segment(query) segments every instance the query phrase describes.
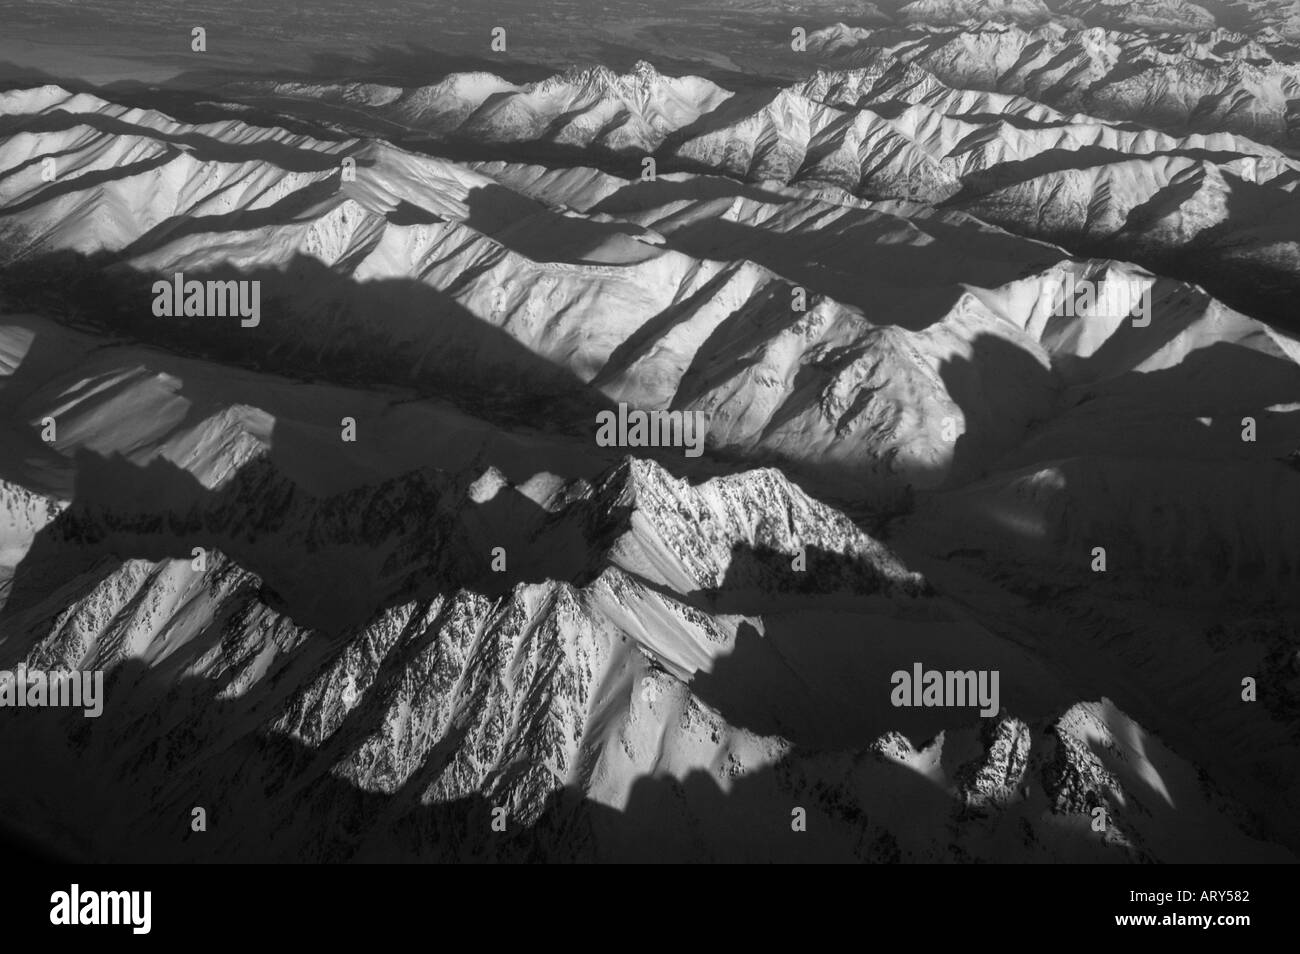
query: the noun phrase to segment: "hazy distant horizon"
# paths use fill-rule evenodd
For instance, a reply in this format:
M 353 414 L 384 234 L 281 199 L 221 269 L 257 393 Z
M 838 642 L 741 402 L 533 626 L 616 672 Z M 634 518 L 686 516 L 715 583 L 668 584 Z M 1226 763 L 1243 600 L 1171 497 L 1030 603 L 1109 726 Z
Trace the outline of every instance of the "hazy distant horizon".
M 418 4 L 404 0 L 389 0 L 380 16 L 357 4 L 331 0 L 310 6 L 310 29 L 293 9 L 241 3 L 76 7 L 46 2 L 0 4 L 5 31 L 0 38 L 0 82 L 64 78 L 99 85 L 130 82 L 208 87 L 214 77 L 289 76 L 337 81 L 342 75 L 398 85 L 421 85 L 458 71 L 487 70 L 518 80 L 539 78 L 571 65 L 601 64 L 625 70 L 639 59 L 648 59 L 665 72 L 716 76 L 741 74 L 797 76 L 800 69 L 788 50 L 790 23 L 824 26 L 824 14 L 813 17 L 678 2 L 662 3 L 637 0 L 591 3 L 561 0 L 544 8 L 524 2 Z M 491 52 L 490 30 L 497 25 L 509 31 L 509 53 Z M 208 50 L 200 55 L 189 49 L 190 30 L 197 25 L 207 29 Z M 832 19 L 855 23 L 853 15 L 831 3 Z

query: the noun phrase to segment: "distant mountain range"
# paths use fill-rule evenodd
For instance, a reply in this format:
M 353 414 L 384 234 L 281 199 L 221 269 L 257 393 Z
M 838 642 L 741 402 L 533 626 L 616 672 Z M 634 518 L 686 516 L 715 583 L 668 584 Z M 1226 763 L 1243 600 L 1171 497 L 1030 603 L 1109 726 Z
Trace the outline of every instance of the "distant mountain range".
M 1200 4 L 1187 0 L 909 0 L 880 0 L 876 3 L 847 0 L 729 0 L 728 6 L 749 10 L 820 16 L 838 14 L 859 26 L 870 23 L 921 28 L 947 28 L 992 24 L 1015 25 L 1028 28 L 1054 23 L 1073 30 L 1081 27 L 1147 31 L 1196 32 L 1221 27 L 1260 36 L 1264 40 L 1300 40 L 1300 11 L 1291 0 L 1209 0 Z

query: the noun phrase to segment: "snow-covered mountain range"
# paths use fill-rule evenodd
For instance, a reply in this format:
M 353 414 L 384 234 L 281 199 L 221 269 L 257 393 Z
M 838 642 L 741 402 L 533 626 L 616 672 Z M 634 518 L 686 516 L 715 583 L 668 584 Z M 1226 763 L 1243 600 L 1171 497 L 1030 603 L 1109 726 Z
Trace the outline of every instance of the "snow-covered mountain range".
M 988 23 L 961 32 L 875 30 L 836 24 L 810 34 L 809 47 L 829 66 L 870 68 L 895 58 L 919 66 L 949 84 L 1028 97 L 1063 111 L 1088 113 L 1114 121 L 1141 122 L 1176 134 L 1228 130 L 1264 143 L 1293 148 L 1300 142 L 1300 128 L 1295 125 L 1296 105 L 1300 100 L 1300 72 L 1292 48 L 1275 35 L 1242 34 L 1220 28 L 1188 33 L 1151 35 L 1104 28 L 1070 29 L 1054 22 L 1034 28 Z
M 1028 28 L 1051 24 L 1073 29 L 1094 27 L 1152 32 L 1194 32 L 1221 27 L 1295 41 L 1300 35 L 1300 20 L 1295 5 L 1287 0 L 1211 0 L 1205 4 L 1186 0 L 882 0 L 877 4 L 844 2 L 778 3 L 762 4 L 761 0 L 740 0 L 744 8 L 775 9 L 807 15 L 839 14 L 859 25 L 870 23 L 950 32 L 955 27 L 968 28 L 991 24 L 1012 25 Z
M 1030 24 L 1036 4 L 1003 5 L 1020 24 L 912 32 L 836 26 L 812 35 L 805 80 L 737 91 L 705 77 L 576 68 L 535 84 L 464 72 L 416 89 L 362 82 L 242 81 L 183 109 L 48 83 L 0 93 L 0 665 L 107 670 L 106 714 L 95 721 L 39 709 L 0 726 L 0 743 L 44 768 L 4 783 L 12 823 L 76 857 L 190 860 L 440 860 L 1293 861 L 1300 850 L 1296 646 L 1300 623 L 1300 342 L 1290 304 L 1300 287 L 1300 163 L 1291 152 L 1295 70 L 1273 39 L 1204 32 L 1193 3 L 1143 9 L 1191 26 L 1141 46 L 1129 4 L 1068 4 L 1088 31 Z M 999 712 L 895 705 L 889 677 L 912 666 L 1000 673 Z M 617 409 L 698 414 L 708 423 L 703 455 L 599 443 L 597 415 Z M 260 282 L 261 319 L 158 316 L 152 286 L 174 277 Z M 1147 315 L 1070 297 L 1076 286 L 1142 295 Z M 940 6 L 925 2 L 900 15 L 936 23 Z M 191 808 L 208 805 L 210 831 L 189 831 Z

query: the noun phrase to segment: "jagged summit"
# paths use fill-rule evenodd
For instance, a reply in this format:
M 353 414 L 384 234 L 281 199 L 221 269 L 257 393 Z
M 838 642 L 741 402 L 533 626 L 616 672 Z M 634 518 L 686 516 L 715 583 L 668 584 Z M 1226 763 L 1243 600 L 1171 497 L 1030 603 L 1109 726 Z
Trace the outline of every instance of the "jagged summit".
M 769 467 L 712 479 L 693 487 L 683 480 L 673 478 L 654 462 L 627 457 L 596 486 L 593 499 L 599 509 L 611 514 L 625 508 L 628 532 L 610 547 L 616 564 L 635 573 L 651 573 L 658 582 L 684 590 L 755 584 L 756 580 L 745 578 L 741 564 L 755 554 L 788 567 L 801 552 L 815 551 L 828 559 L 840 557 L 851 570 L 853 584 L 842 587 L 846 592 L 869 593 L 877 590 L 914 594 L 924 591 L 924 580 L 839 512 L 809 498 L 780 471 Z M 785 587 L 790 588 L 799 581 L 798 575 L 786 573 Z M 834 589 L 834 582 L 822 580 L 825 589 Z M 778 579 L 768 578 L 769 585 L 780 586 Z

